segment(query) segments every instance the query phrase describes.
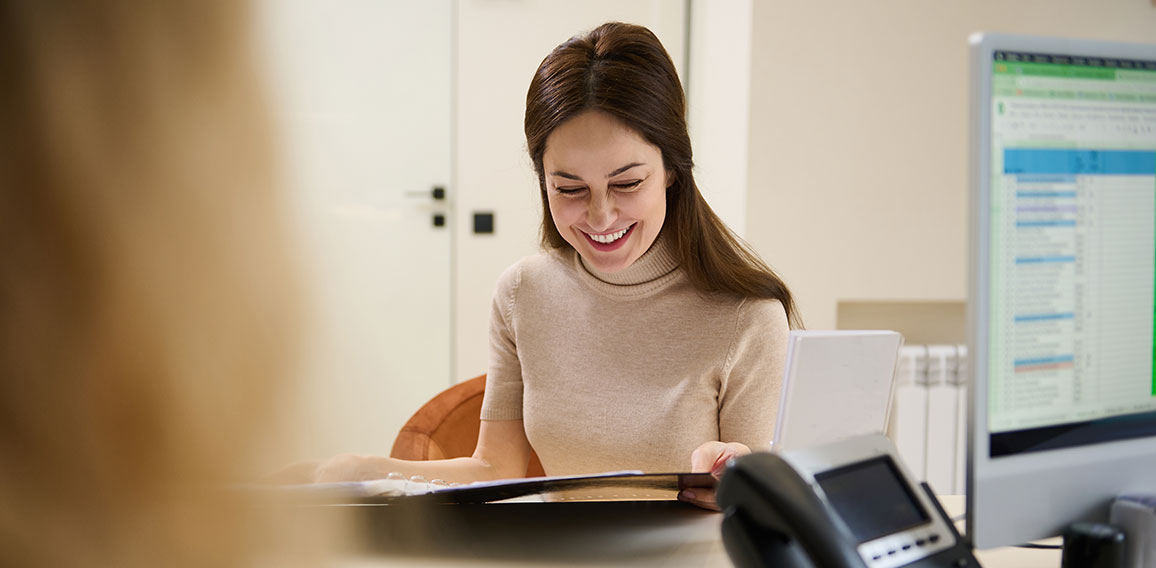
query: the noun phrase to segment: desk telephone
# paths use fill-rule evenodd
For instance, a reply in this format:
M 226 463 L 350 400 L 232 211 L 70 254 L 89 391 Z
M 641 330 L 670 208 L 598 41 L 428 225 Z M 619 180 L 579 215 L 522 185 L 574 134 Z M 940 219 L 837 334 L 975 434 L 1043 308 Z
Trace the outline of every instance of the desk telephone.
M 723 475 L 718 490 L 718 502 L 724 512 L 723 541 L 731 560 L 740 568 L 773 567 L 817 568 L 980 567 L 966 542 L 962 539 L 925 482 L 918 487 L 896 457 L 896 452 L 888 439 L 881 435 L 869 435 L 815 447 L 774 454 L 760 452 L 736 459 Z

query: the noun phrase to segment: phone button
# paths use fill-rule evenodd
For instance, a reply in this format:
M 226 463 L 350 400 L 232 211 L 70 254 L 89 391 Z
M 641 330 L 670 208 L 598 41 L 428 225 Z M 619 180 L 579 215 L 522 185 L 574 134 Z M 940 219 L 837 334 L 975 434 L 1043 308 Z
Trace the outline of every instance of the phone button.
M 923 546 L 928 542 L 924 539 L 917 539 L 915 542 L 916 546 L 920 546 L 921 547 Z
M 933 544 L 938 542 L 940 540 L 940 536 L 937 534 L 931 534 L 928 538 L 929 542 Z

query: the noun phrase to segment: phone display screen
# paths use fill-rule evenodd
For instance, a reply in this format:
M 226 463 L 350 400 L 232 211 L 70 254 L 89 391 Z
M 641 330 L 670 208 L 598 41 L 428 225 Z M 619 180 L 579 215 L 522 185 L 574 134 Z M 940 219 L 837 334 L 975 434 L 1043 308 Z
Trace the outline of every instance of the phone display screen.
M 928 522 L 929 518 L 889 458 L 885 456 L 816 474 L 815 478 L 831 505 L 860 543 L 869 541 Z

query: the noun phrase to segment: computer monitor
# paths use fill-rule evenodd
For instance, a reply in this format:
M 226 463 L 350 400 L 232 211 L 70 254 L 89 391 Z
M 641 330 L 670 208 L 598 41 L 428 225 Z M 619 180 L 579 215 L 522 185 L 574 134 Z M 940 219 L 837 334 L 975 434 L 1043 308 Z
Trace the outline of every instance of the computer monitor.
M 1111 500 L 1120 493 L 1156 493 L 1156 373 L 1154 369 L 1154 288 L 1156 265 L 1156 46 L 1020 36 L 979 34 L 971 38 L 972 72 L 971 256 L 969 318 L 973 379 L 970 394 L 966 535 L 978 549 L 1013 544 L 1059 534 L 1076 520 L 1107 521 Z

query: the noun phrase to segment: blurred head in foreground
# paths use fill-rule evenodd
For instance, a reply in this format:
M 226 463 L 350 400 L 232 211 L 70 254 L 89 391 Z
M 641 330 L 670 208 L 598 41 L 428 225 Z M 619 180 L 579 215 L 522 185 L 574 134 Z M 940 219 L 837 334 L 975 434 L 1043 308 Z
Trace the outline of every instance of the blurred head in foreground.
M 294 339 L 295 292 L 278 197 L 272 182 L 268 141 L 249 51 L 245 10 L 232 0 L 193 0 L 181 2 L 49 2 L 15 0 L 0 6 L 0 287 L 0 565 L 228 566 L 252 564 L 253 513 L 221 487 L 252 476 L 243 468 L 266 435 Z

